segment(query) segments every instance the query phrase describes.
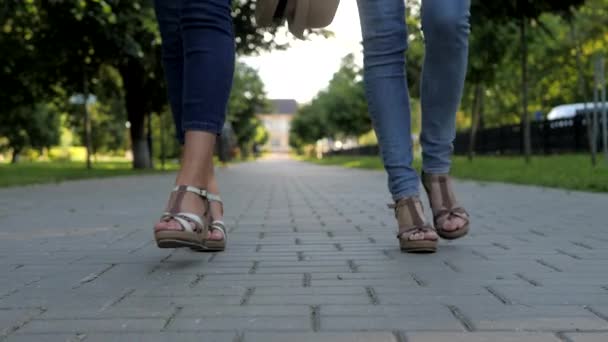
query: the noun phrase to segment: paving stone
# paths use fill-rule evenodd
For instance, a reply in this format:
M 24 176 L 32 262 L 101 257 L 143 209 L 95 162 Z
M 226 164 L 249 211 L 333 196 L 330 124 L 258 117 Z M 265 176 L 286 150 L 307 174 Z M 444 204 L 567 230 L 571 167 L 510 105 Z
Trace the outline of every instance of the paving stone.
M 70 334 L 58 333 L 58 334 L 46 332 L 42 334 L 33 334 L 13 335 L 8 337 L 7 342 L 37 342 L 41 341 L 50 342 L 61 342 L 74 341 L 77 334 Z
M 490 333 L 486 332 L 470 333 L 430 333 L 423 332 L 419 333 L 408 333 L 406 334 L 408 342 L 523 342 L 559 342 L 562 341 L 553 334 L 545 333 L 532 333 L 504 332 Z
M 244 342 L 283 342 L 287 341 L 292 342 L 369 342 L 398 342 L 392 332 L 369 332 L 347 333 L 277 333 L 247 332 L 244 337 Z
M 259 316 L 257 317 L 230 317 L 230 320 L 223 317 L 187 318 L 182 318 L 176 319 L 167 327 L 167 331 L 207 331 L 211 330 L 222 331 L 234 331 L 237 329 L 249 330 L 253 331 L 258 330 L 289 331 L 312 331 L 312 323 L 305 317 L 269 317 Z
M 589 332 L 591 333 L 569 333 L 565 335 L 573 342 L 603 342 L 608 341 L 608 334 L 607 332 L 603 332 L 597 333 Z
M 183 332 L 179 333 L 164 333 L 133 333 L 111 334 L 89 334 L 85 341 L 90 342 L 105 342 L 109 341 L 116 342 L 171 342 L 175 341 L 186 342 L 230 342 L 235 340 L 236 334 L 233 332 L 228 332 L 224 333 L 214 332 L 187 333 Z
M 213 306 L 209 307 L 189 306 L 184 306 L 176 317 L 186 317 L 190 318 L 207 317 L 247 317 L 270 316 L 276 317 L 295 316 L 303 317 L 307 320 L 311 310 L 309 305 L 253 305 L 239 306 Z
M 582 330 L 604 330 L 608 329 L 608 322 L 601 319 L 592 313 L 579 306 L 538 306 L 534 307 L 519 305 L 487 306 L 479 306 L 473 304 L 469 305 L 462 305 L 458 307 L 464 315 L 468 317 L 476 328 L 480 330 L 537 331 L 566 331 L 579 329 Z
M 165 319 L 125 319 L 114 318 L 110 319 L 93 319 L 71 320 L 34 320 L 30 322 L 22 328 L 17 331 L 18 334 L 64 333 L 65 332 L 77 333 L 98 332 L 118 332 L 141 331 L 160 331 L 165 323 Z
M 298 305 L 307 304 L 311 305 L 332 304 L 341 304 L 345 305 L 358 304 L 366 304 L 370 303 L 370 299 L 367 294 L 353 295 L 301 295 L 279 296 L 258 295 L 254 294 L 249 301 L 250 304 L 259 305 Z
M 457 319 L 452 316 L 434 317 L 430 320 L 428 316 L 407 316 L 403 317 L 387 316 L 373 316 L 369 317 L 353 316 L 321 316 L 320 330 L 325 331 L 363 331 L 386 330 L 396 330 L 400 329 L 407 330 L 448 331 L 465 331 L 464 327 Z

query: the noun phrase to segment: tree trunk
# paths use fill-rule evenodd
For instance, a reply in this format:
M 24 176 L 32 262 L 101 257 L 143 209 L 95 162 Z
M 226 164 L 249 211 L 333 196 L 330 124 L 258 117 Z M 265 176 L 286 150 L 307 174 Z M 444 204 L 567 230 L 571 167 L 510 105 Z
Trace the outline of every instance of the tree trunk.
M 146 95 L 144 89 L 144 71 L 138 63 L 129 61 L 119 67 L 124 84 L 126 108 L 130 125 L 130 134 L 133 158 L 133 168 L 138 169 L 151 168 L 151 163 L 148 142 L 146 135 L 145 122 L 146 114 Z
M 249 156 L 250 152 L 249 147 L 245 144 L 246 145 L 241 145 L 240 148 L 241 154 L 241 158 L 242 160 L 246 160 Z
M 83 74 L 83 87 L 84 99 L 83 103 L 84 115 L 84 121 L 86 152 L 86 169 L 92 169 L 91 158 L 92 144 L 91 129 L 91 125 L 90 114 L 88 108 L 88 102 L 89 94 L 87 72 L 86 74 L 86 70 Z
M 594 167 L 597 163 L 596 154 L 596 150 L 592 136 L 593 134 L 591 122 L 591 116 L 587 109 L 586 105 L 589 97 L 588 96 L 589 90 L 585 78 L 583 65 L 581 56 L 582 54 L 582 49 L 576 33 L 576 29 L 574 23 L 574 17 L 569 20 L 571 38 L 575 47 L 576 52 L 575 56 L 578 74 L 578 80 L 579 96 L 581 96 L 584 103 L 584 111 L 585 115 L 588 140 L 591 157 L 591 162 Z
M 11 159 L 11 164 L 15 164 L 19 161 L 19 157 L 21 150 L 20 148 L 13 148 Z
M 150 168 L 151 166 L 148 144 L 145 133 L 145 114 L 137 111 L 128 111 L 129 121 L 131 125 L 130 128 L 130 133 L 133 157 L 133 168 L 140 169 Z
M 521 85 L 522 107 L 521 120 L 523 127 L 522 131 L 523 137 L 523 143 L 525 159 L 526 163 L 530 163 L 531 157 L 531 145 L 530 122 L 527 108 L 528 106 L 528 91 L 527 68 L 527 51 L 526 18 L 522 15 L 520 22 L 521 55 L 522 81 Z
M 160 134 L 161 142 L 160 140 L 161 158 L 161 164 L 162 170 L 165 170 L 166 149 L 165 142 L 165 124 L 164 119 L 165 115 L 161 112 L 159 115 L 160 129 Z
M 483 107 L 483 88 L 480 82 L 475 84 L 474 97 L 472 109 L 472 122 L 471 126 L 469 143 L 468 154 L 468 160 L 472 162 L 475 151 L 475 146 L 477 131 L 478 129 Z
M 149 167 L 154 169 L 154 164 L 153 143 L 153 133 L 152 124 L 153 116 L 154 115 L 150 114 L 147 117 L 147 140 L 149 159 L 150 163 Z

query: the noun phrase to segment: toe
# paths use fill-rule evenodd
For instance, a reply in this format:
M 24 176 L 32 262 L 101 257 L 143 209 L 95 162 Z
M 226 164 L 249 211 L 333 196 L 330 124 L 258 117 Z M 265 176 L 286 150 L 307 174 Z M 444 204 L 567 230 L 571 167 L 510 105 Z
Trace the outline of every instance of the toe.
M 438 236 L 436 232 L 434 231 L 429 231 L 425 233 L 424 234 L 424 239 L 427 240 L 437 240 L 438 238 Z
M 459 228 L 458 221 L 456 220 L 460 220 L 457 218 L 451 218 L 447 220 L 446 220 L 443 226 L 443 230 L 448 231 L 454 231 L 458 229 Z
M 411 234 L 409 239 L 413 241 L 417 241 L 425 239 L 424 238 L 424 233 L 420 232 L 416 232 L 416 233 Z
M 161 222 L 157 222 L 154 226 L 155 231 L 156 230 L 160 230 L 168 228 L 167 227 L 167 222 L 163 221 L 159 221 Z
M 221 231 L 217 229 L 214 229 L 210 231 L 209 240 L 215 241 L 219 241 L 223 240 L 224 236 L 222 232 Z

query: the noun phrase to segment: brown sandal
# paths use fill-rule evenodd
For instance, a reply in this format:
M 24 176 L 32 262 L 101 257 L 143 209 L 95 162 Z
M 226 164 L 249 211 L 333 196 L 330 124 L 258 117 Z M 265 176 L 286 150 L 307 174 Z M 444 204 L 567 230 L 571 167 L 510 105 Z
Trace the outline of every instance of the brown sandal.
M 167 222 L 174 220 L 178 222 L 180 226 L 180 230 L 164 228 L 156 228 L 154 232 L 156 242 L 159 248 L 174 248 L 187 247 L 198 250 L 206 250 L 207 247 L 205 243 L 209 235 L 209 223 L 210 208 L 207 191 L 191 186 L 182 185 L 175 187 L 173 191 L 176 195 L 169 210 L 162 215 L 161 221 Z M 199 196 L 203 199 L 205 206 L 205 213 L 201 216 L 192 213 L 182 212 L 180 208 L 185 194 L 188 192 L 193 193 Z
M 427 174 L 423 173 L 421 178 L 429 199 L 430 205 L 433 212 L 434 224 L 439 236 L 445 239 L 451 240 L 460 238 L 464 236 L 468 233 L 470 220 L 467 211 L 457 203 L 451 184 L 451 179 L 448 174 Z M 449 219 L 457 217 L 465 221 L 464 225 L 458 229 L 451 231 L 447 231 L 443 228 Z
M 401 250 L 410 253 L 436 253 L 438 242 L 437 238 L 431 240 L 427 239 L 421 240 L 412 240 L 411 235 L 418 233 L 426 233 L 434 230 L 432 226 L 425 222 L 425 218 L 421 214 L 423 209 L 421 201 L 418 197 L 408 197 L 400 200 L 394 204 L 388 206 L 395 210 L 395 215 L 398 221 L 399 229 L 397 236 L 399 240 Z
M 210 233 L 214 230 L 218 230 L 222 232 L 223 238 L 220 240 L 206 240 L 205 244 L 207 248 L 206 251 L 213 251 L 217 252 L 225 250 L 227 242 L 227 234 L 226 227 L 224 222 L 220 220 L 213 220 L 209 228 Z M 222 215 L 223 213 L 223 203 L 220 196 L 215 194 L 207 193 L 207 199 L 212 202 L 216 202 L 222 204 Z

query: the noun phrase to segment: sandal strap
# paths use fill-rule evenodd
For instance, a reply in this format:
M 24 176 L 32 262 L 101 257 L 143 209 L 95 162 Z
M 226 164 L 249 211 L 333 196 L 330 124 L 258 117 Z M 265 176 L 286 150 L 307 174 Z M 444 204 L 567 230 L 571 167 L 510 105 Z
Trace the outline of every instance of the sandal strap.
M 206 198 L 210 201 L 217 202 L 223 204 L 223 202 L 220 196 L 220 195 L 207 192 Z
M 201 189 L 197 187 L 188 185 L 177 185 L 173 190 L 173 192 L 190 192 L 198 195 L 203 198 L 208 199 L 210 194 L 207 190 Z
M 437 220 L 443 217 L 449 216 L 453 216 L 458 217 L 464 220 L 468 220 L 468 216 L 469 216 L 465 209 L 461 207 L 454 207 L 456 208 L 446 209 L 442 209 L 437 211 L 434 216 L 434 219 Z
M 207 196 L 208 201 L 213 202 L 219 203 L 221 207 L 221 210 L 223 216 L 224 212 L 223 202 L 220 196 L 221 195 L 210 193 L 208 191 Z M 222 222 L 222 226 L 223 224 L 223 222 L 221 221 L 214 221 L 217 222 Z
M 467 214 L 466 212 L 458 203 L 452 189 L 451 179 L 449 174 L 430 174 L 422 172 L 422 182 L 427 192 L 431 205 L 432 210 L 435 218 L 448 214 L 460 213 Z
M 417 232 L 421 232 L 425 233 L 427 232 L 436 231 L 430 225 L 424 225 L 424 226 L 404 227 L 399 228 L 398 235 L 397 233 L 397 238 L 399 239 L 405 234 L 411 235 L 413 233 Z
M 161 219 L 165 221 L 174 220 L 178 222 L 184 231 L 193 232 L 199 232 L 203 231 L 204 225 L 202 219 L 198 215 L 191 213 L 182 212 L 175 214 L 170 213 L 165 211 Z M 192 228 L 192 224 L 194 224 L 195 228 Z
M 388 207 L 394 209 L 396 218 L 399 220 L 399 214 L 402 209 L 407 209 L 414 226 L 422 226 L 426 225 L 423 218 L 419 214 L 417 210 L 416 205 L 418 205 L 422 207 L 422 203 L 418 197 L 409 197 L 401 199 L 394 204 L 389 204 Z
M 222 233 L 223 234 L 224 240 L 227 240 L 227 234 L 225 225 L 223 221 L 219 221 L 219 220 L 217 221 L 213 221 L 209 228 L 212 230 L 220 230 Z
M 173 199 L 173 203 L 169 211 L 172 215 L 178 214 L 180 211 L 180 207 L 184 197 L 185 193 L 188 192 L 193 193 L 203 198 L 203 199 L 207 199 L 207 191 L 193 186 L 185 185 L 177 185 L 172 191 L 177 193 L 176 197 Z

